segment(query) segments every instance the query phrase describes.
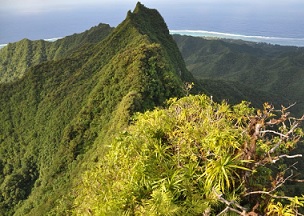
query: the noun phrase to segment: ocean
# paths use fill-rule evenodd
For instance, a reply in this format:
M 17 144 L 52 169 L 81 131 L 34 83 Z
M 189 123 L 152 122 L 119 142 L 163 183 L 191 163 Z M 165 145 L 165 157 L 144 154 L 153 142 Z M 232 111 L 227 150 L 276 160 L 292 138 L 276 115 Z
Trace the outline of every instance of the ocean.
M 192 36 L 197 37 L 211 38 L 224 39 L 231 39 L 238 40 L 249 41 L 257 43 L 264 43 L 276 45 L 287 46 L 291 46 L 304 47 L 304 38 L 294 38 L 276 37 L 260 36 L 256 36 L 244 35 L 227 33 L 219 32 L 204 31 L 198 30 L 170 30 L 171 35 L 172 34 L 176 34 Z
M 164 9 L 164 14 L 169 14 L 166 20 L 172 32 L 170 33 L 203 37 L 209 37 L 235 39 L 239 39 L 247 41 L 260 42 L 273 44 L 304 47 L 304 1 L 296 0 L 290 0 L 286 1 L 280 0 L 258 0 L 252 1 L 230 0 L 225 1 L 223 0 L 205 0 L 204 3 L 198 3 L 191 6 L 186 6 L 182 4 L 172 9 L 170 15 L 168 10 Z
M 304 47 L 304 1 L 296 0 L 283 1 L 265 0 L 256 0 L 251 2 L 238 0 L 207 0 L 203 1 L 187 0 L 177 0 L 174 2 L 156 1 L 156 3 L 147 0 L 146 4 L 144 0 L 142 2 L 147 6 L 151 8 L 157 8 L 165 20 L 172 34 L 179 34 L 206 37 L 237 39 L 274 44 L 283 45 Z M 41 39 L 58 38 L 73 34 L 82 32 L 100 23 L 107 23 L 112 26 L 116 26 L 125 18 L 127 11 L 134 8 L 135 3 L 126 3 L 119 6 L 112 5 L 105 7 L 83 7 L 67 11 L 63 11 L 59 10 L 46 13 L 30 14 L 11 14 L 0 10 L 0 48 L 11 42 L 15 42 L 24 38 L 34 40 Z

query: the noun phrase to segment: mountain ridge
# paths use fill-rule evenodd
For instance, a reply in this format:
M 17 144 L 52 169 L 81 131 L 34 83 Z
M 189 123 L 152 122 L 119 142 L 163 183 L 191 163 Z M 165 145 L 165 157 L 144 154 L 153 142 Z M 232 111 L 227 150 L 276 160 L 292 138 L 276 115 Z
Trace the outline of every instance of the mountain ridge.
M 25 67 L 26 60 L 18 67 L 19 75 L 12 79 L 8 79 L 0 84 L 0 172 L 0 215 L 65 215 L 75 213 L 75 199 L 79 187 L 84 181 L 83 175 L 90 175 L 107 152 L 112 141 L 119 142 L 119 134 L 124 134 L 127 127 L 133 122 L 133 114 L 167 106 L 166 101 L 170 98 L 178 98 L 192 92 L 184 86 L 185 82 L 191 86 L 194 82 L 194 91 L 216 92 L 214 86 L 227 86 L 224 93 L 239 94 L 238 99 L 249 98 L 252 90 L 254 95 L 258 92 L 244 86 L 236 87 L 238 81 L 218 82 L 213 79 L 207 79 L 197 82 L 188 70 L 181 54 L 163 19 L 157 10 L 147 8 L 138 2 L 133 12 L 129 11 L 124 21 L 114 29 L 104 23 L 81 34 L 71 36 L 52 43 L 51 57 L 40 60 L 28 55 L 23 56 L 23 60 L 30 56 L 33 65 Z M 162 137 L 161 131 L 156 131 L 155 137 Z M 24 47 L 32 42 L 24 40 Z M 223 92 L 215 93 L 215 97 L 223 95 Z M 50 44 L 39 41 L 32 44 Z M 174 112 L 179 115 L 179 109 L 175 108 Z M 245 88 L 246 94 L 242 92 Z
M 131 120 L 132 113 L 148 110 L 161 105 L 170 97 L 178 97 L 184 95 L 182 76 L 191 80 L 191 75 L 187 70 L 184 65 L 175 59 L 182 59 L 175 43 L 170 35 L 165 35 L 169 31 L 157 32 L 157 26 L 150 25 L 156 17 L 160 22 L 164 22 L 160 15 L 138 3 L 133 13 L 129 12 L 126 18 L 118 27 L 113 30 L 105 26 L 105 31 L 101 40 L 94 40 L 101 32 L 92 35 L 93 43 L 86 43 L 74 49 L 68 48 L 56 59 L 35 64 L 28 68 L 24 74 L 13 82 L 0 84 L 0 118 L 5 120 L 0 124 L 1 138 L 0 154 L 1 162 L 1 178 L 0 185 L 1 195 L 0 212 L 4 215 L 36 215 L 58 213 L 57 206 L 62 197 L 70 197 L 65 201 L 66 205 L 60 209 L 62 214 L 70 208 L 73 185 L 83 171 L 94 165 L 94 161 L 103 155 L 104 150 L 102 146 L 106 145 L 118 131 L 123 130 Z M 144 30 L 137 22 L 144 15 L 147 25 Z M 67 39 L 63 39 L 53 44 L 64 44 Z M 171 49 L 176 52 L 172 58 Z M 80 41 L 87 41 L 86 36 Z
M 0 49 L 0 83 L 11 82 L 20 78 L 24 76 L 29 67 L 34 66 L 46 61 L 55 60 L 59 59 L 83 46 L 100 41 L 108 35 L 112 29 L 109 25 L 105 24 L 100 24 L 82 33 L 76 34 L 51 42 L 43 40 L 32 41 L 27 39 L 24 39 L 15 43 L 10 43 L 6 46 Z

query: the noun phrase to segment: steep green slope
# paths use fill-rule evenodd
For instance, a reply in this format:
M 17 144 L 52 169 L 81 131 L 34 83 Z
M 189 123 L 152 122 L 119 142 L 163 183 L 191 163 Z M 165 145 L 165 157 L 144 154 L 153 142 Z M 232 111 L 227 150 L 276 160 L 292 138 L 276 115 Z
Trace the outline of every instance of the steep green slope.
M 73 190 L 82 172 L 92 166 L 104 154 L 103 146 L 111 140 L 116 133 L 124 128 L 128 123 L 132 114 L 137 111 L 143 111 L 161 105 L 168 97 L 183 95 L 182 80 L 189 81 L 193 79 L 191 75 L 186 69 L 178 50 L 162 18 L 156 10 L 148 9 L 138 3 L 133 13 L 129 12 L 125 20 L 102 41 L 81 47 L 56 60 L 47 61 L 30 68 L 21 79 L 13 83 L 0 85 L 0 159 L 0 215 L 26 215 L 67 214 L 73 202 Z
M 13 81 L 24 76 L 25 71 L 31 67 L 46 61 L 58 59 L 72 52 L 78 48 L 86 44 L 99 42 L 103 39 L 110 33 L 112 29 L 109 25 L 104 24 L 100 24 L 97 26 L 93 27 L 89 30 L 79 34 L 75 34 L 56 41 L 54 42 L 50 42 L 42 40 L 36 41 L 31 41 L 27 39 L 24 39 L 18 42 L 9 44 L 5 47 L 0 50 L 0 83 Z
M 237 82 L 250 88 L 254 91 L 256 90 L 264 92 L 264 95 L 276 95 L 276 98 L 283 98 L 278 101 L 270 100 L 276 103 L 283 103 L 287 101 L 291 103 L 297 102 L 297 106 L 293 110 L 300 115 L 304 109 L 304 95 L 303 97 L 304 87 L 303 83 L 304 77 L 304 48 L 275 46 L 271 45 L 263 44 L 248 43 L 236 41 L 208 40 L 201 38 L 174 35 L 174 37 L 185 60 L 187 67 L 197 79 L 205 79 L 229 81 Z

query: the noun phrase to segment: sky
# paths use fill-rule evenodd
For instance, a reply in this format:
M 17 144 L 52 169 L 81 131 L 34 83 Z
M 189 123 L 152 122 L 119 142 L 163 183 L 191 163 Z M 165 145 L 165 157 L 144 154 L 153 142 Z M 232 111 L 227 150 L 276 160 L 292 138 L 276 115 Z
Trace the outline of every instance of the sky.
M 241 34 L 250 34 L 259 35 L 263 34 L 270 36 L 283 37 L 286 32 L 288 37 L 299 37 L 304 38 L 303 32 L 304 22 L 304 0 L 173 0 L 143 0 L 140 2 L 148 7 L 157 9 L 161 13 L 170 29 L 182 29 L 201 30 L 225 32 Z M 75 33 L 79 33 L 101 23 L 107 23 L 115 27 L 124 19 L 128 10 L 133 10 L 136 4 L 137 0 L 0 0 L 0 44 L 17 41 L 24 38 L 28 38 L 33 40 L 60 37 Z

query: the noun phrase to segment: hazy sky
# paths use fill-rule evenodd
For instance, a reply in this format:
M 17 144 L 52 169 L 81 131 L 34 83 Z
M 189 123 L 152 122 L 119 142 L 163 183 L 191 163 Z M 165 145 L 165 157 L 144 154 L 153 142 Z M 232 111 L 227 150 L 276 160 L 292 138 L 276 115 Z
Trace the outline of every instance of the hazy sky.
M 99 23 L 108 23 L 112 26 L 119 24 L 125 17 L 128 10 L 132 10 L 135 6 L 137 0 L 0 0 L 0 43 L 13 42 L 26 37 L 32 39 L 45 38 L 64 36 L 74 33 L 83 31 Z M 304 0 L 143 0 L 140 1 L 148 7 L 158 9 L 166 21 L 170 29 L 197 29 L 213 31 L 227 31 L 233 33 L 241 33 L 234 24 L 237 23 L 243 28 L 245 33 L 249 28 L 258 28 L 265 19 L 272 21 L 270 26 L 264 26 L 266 34 L 269 28 L 286 28 L 283 26 L 294 26 L 295 33 L 297 24 L 303 29 L 304 25 Z M 271 25 L 278 22 L 278 27 Z M 254 30 L 251 34 L 255 34 Z
M 132 6 L 136 4 L 137 0 L 1 0 L 0 3 L 1 5 L 1 9 L 11 13 L 24 14 L 33 14 L 49 12 L 60 10 L 70 11 L 76 8 L 82 7 L 93 6 L 97 7 L 108 6 Z M 251 10 L 259 8 L 266 9 L 277 8 L 288 9 L 288 5 L 294 5 L 298 4 L 303 6 L 302 0 L 256 0 L 252 1 L 248 0 L 166 0 L 142 0 L 141 2 L 148 5 L 156 5 L 154 6 L 169 5 L 175 6 L 182 5 L 189 5 L 193 4 L 204 5 L 211 4 L 219 6 L 224 5 L 235 5 L 238 7 L 246 6 L 248 10 Z M 250 5 L 254 7 L 250 9 L 248 6 Z

